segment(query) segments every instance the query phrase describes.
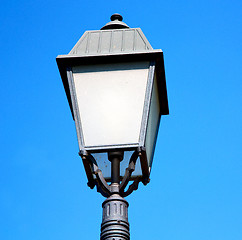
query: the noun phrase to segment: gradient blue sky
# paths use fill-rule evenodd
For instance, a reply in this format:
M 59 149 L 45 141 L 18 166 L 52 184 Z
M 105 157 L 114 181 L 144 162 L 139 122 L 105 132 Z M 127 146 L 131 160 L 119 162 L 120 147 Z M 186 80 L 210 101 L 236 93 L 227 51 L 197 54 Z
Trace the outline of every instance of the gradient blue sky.
M 238 0 L 170 1 L 136 1 L 102 1 L 44 0 L 22 1 L 11 0 L 1 1 L 0 30 L 0 114 L 0 162 L 0 240 L 66 240 L 99 239 L 101 216 L 101 204 L 104 198 L 86 186 L 86 179 L 81 160 L 78 156 L 78 147 L 74 125 L 59 74 L 55 59 L 58 54 L 67 54 L 85 31 L 99 29 L 108 22 L 111 15 L 117 12 L 122 14 L 126 23 L 131 27 L 140 27 L 153 47 L 164 51 L 170 114 L 162 119 L 150 182 L 146 187 L 141 185 L 138 191 L 127 198 L 130 203 L 129 214 L 132 239 L 173 240 L 242 240 L 242 191 L 241 164 L 242 148 L 241 140 L 242 132 L 242 93 L 241 61 L 242 23 L 242 2 Z

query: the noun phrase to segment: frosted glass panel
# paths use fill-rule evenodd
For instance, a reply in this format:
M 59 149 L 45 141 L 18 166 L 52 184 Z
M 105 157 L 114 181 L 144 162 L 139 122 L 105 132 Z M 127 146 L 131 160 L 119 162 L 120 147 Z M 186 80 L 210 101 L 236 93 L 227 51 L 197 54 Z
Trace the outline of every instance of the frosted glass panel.
M 87 66 L 81 66 L 72 68 L 77 100 L 84 138 L 84 144 L 86 147 L 97 146 L 104 146 L 126 144 L 137 144 L 139 139 L 140 130 L 148 75 L 149 62 L 139 62 L 137 63 L 129 63 Z
M 159 128 L 160 114 L 160 108 L 158 91 L 157 80 L 155 76 L 152 92 L 151 103 L 150 108 L 147 130 L 145 142 L 146 152 L 147 154 L 148 164 L 151 168 L 152 163 L 154 150 L 157 132 L 158 128 Z

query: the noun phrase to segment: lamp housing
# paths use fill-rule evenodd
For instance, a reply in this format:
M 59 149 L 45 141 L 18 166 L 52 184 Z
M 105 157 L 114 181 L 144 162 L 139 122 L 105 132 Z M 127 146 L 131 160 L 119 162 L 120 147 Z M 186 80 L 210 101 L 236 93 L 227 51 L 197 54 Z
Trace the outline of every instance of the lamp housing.
M 153 50 L 153 49 L 140 28 L 130 28 L 119 19 L 115 19 L 100 30 L 96 31 L 86 31 L 70 52 L 68 55 L 59 55 L 56 59 L 69 104 L 73 118 L 75 122 L 80 152 L 81 157 L 89 154 L 94 155 L 94 162 L 89 161 L 84 157 L 82 158 L 89 182 L 95 181 L 95 176 L 93 172 L 93 164 L 97 164 L 102 171 L 104 177 L 108 182 L 110 179 L 110 165 L 107 159 L 107 153 L 116 150 L 124 151 L 124 159 L 121 163 L 121 170 L 120 177 L 122 178 L 128 165 L 128 162 L 133 152 L 138 150 L 140 159 L 137 163 L 131 179 L 140 178 L 147 182 L 149 178 L 161 116 L 169 114 L 163 56 L 162 50 Z

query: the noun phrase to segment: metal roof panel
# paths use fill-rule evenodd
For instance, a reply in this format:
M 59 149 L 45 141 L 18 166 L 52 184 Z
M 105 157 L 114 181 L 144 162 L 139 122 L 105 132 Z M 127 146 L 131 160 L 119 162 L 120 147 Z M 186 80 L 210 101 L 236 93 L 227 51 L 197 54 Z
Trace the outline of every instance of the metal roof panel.
M 113 29 L 93 31 L 86 31 L 73 48 L 68 55 L 78 55 L 83 56 L 90 55 L 94 54 L 99 55 L 111 53 L 133 53 L 142 51 L 146 51 L 148 52 L 153 50 L 153 49 L 140 28 L 129 28 L 127 29 Z

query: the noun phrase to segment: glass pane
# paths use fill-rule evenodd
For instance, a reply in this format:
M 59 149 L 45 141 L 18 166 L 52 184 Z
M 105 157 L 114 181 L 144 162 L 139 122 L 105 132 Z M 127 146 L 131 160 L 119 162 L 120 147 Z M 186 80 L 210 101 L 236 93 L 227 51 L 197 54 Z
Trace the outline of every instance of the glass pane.
M 148 123 L 146 136 L 145 143 L 146 150 L 148 163 L 149 167 L 151 167 L 153 158 L 155 144 L 157 133 L 159 127 L 160 115 L 160 104 L 159 100 L 158 91 L 157 80 L 155 76 L 152 92 L 152 94 L 150 107 L 149 114 Z
M 107 181 L 110 181 L 111 177 L 111 163 L 108 159 L 108 154 L 106 153 L 95 153 L 91 155 L 93 155 L 97 163 L 100 170 L 101 170 L 104 177 Z M 120 176 L 123 177 L 125 173 L 125 171 L 128 166 L 130 159 L 130 158 L 133 153 L 133 151 L 127 151 L 125 152 L 124 153 L 124 157 L 120 164 Z M 135 170 L 132 174 L 132 178 L 134 178 L 142 175 L 140 163 L 140 161 L 138 157 L 136 164 Z
M 140 130 L 148 75 L 149 62 L 139 62 L 137 63 L 126 63 L 99 65 L 74 67 L 72 68 L 77 100 L 84 138 L 85 147 L 118 145 L 125 144 L 138 144 Z

